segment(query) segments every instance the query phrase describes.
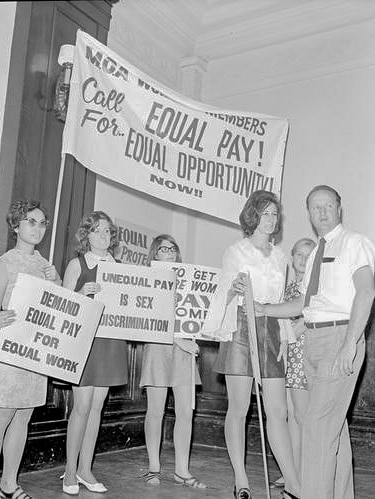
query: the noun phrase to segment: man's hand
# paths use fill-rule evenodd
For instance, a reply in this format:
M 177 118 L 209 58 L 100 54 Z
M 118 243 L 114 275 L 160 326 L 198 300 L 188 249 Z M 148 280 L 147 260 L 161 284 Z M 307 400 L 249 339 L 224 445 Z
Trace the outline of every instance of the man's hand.
M 265 309 L 265 305 L 258 302 L 254 301 L 254 307 L 256 315 L 257 316 L 265 316 L 266 314 Z
M 277 361 L 280 362 L 282 358 L 285 358 L 287 353 L 288 344 L 288 340 L 284 340 L 280 342 L 279 355 L 278 353 Z
M 342 376 L 349 375 L 353 373 L 353 362 L 356 354 L 357 348 L 357 342 L 353 339 L 349 339 L 344 342 L 337 355 L 333 366 L 332 373 L 333 376 Z

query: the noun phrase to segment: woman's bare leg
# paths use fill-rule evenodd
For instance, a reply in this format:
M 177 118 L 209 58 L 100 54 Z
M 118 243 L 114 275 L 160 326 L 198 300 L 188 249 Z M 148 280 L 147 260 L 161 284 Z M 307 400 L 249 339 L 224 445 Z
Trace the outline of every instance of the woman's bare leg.
M 266 378 L 262 380 L 262 388 L 264 407 L 267 420 L 267 436 L 273 453 L 281 471 L 285 481 L 285 489 L 298 496 L 300 492 L 300 484 L 294 464 L 292 446 L 287 419 L 287 408 L 285 382 L 284 378 Z
M 246 439 L 245 430 L 245 425 L 247 413 L 249 408 L 253 378 L 247 376 L 225 375 L 228 399 L 228 408 L 225 421 L 225 436 L 227 448 L 235 476 L 235 482 L 237 489 L 244 488 L 248 488 L 249 484 L 245 468 L 245 443 Z

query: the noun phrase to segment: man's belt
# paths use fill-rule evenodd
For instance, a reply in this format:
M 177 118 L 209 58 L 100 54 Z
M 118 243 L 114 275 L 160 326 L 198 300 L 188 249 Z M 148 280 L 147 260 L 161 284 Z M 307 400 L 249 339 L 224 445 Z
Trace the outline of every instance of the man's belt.
M 343 325 L 347 325 L 349 322 L 349 320 L 338 320 L 336 321 L 316 322 L 306 322 L 305 324 L 308 329 L 322 328 L 339 326 Z

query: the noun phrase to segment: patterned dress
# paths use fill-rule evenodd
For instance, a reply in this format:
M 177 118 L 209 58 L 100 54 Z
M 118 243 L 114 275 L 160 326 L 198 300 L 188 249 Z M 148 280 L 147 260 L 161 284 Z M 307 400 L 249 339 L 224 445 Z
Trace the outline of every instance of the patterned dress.
M 0 408 L 30 408 L 44 405 L 46 400 L 47 380 L 46 376 L 6 364 L 0 362 Z M 47 260 L 42 257 L 39 252 L 35 250 L 33 254 L 28 254 L 18 249 L 14 248 L 1 256 L 0 260 L 6 267 L 8 275 L 8 284 L 3 298 L 2 309 L 7 309 L 11 293 L 14 287 L 18 273 L 23 273 L 44 279 L 45 278 L 43 270 L 49 264 Z
M 286 388 L 301 389 L 307 389 L 307 382 L 303 368 L 303 354 L 305 339 L 305 335 L 303 332 L 295 342 L 288 345 L 287 360 L 286 383 Z M 285 293 L 285 301 L 289 301 L 301 295 L 298 282 L 292 280 L 287 287 Z M 303 317 L 301 316 L 292 319 L 292 327 L 296 327 L 297 324 L 303 323 Z

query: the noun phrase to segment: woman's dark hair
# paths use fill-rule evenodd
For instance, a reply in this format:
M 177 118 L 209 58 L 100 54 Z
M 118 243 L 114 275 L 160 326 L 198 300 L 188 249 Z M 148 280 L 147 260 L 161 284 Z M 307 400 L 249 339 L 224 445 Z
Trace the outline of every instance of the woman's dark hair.
M 272 235 L 276 236 L 281 231 L 282 225 L 282 219 L 281 206 L 277 197 L 275 194 L 269 191 L 259 190 L 252 193 L 246 202 L 239 217 L 241 227 L 245 236 L 249 236 L 253 234 L 255 230 L 258 226 L 262 215 L 264 211 L 270 204 L 274 204 L 277 209 L 277 222 L 274 231 Z
M 10 232 L 13 238 L 17 237 L 16 231 L 14 230 L 18 228 L 21 221 L 27 219 L 27 214 L 35 209 L 41 210 L 48 224 L 49 220 L 46 212 L 39 201 L 34 200 L 22 199 L 13 202 L 10 207 L 6 217 L 7 224 Z
M 154 238 L 150 246 L 150 247 L 146 263 L 150 267 L 151 261 L 155 260 L 159 249 L 163 241 L 167 241 L 172 244 L 176 247 L 176 262 L 181 264 L 182 260 L 181 253 L 178 245 L 173 237 L 167 234 L 161 234 Z
M 89 239 L 89 233 L 94 232 L 99 225 L 100 220 L 105 220 L 108 222 L 110 231 L 110 244 L 108 248 L 108 252 L 113 256 L 114 250 L 119 244 L 117 236 L 117 228 L 113 223 L 111 219 L 105 212 L 101 211 L 95 211 L 90 214 L 83 217 L 80 223 L 75 236 L 78 243 L 76 250 L 77 255 L 82 255 L 86 253 L 91 250 Z

